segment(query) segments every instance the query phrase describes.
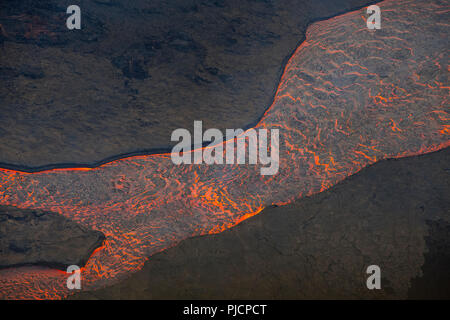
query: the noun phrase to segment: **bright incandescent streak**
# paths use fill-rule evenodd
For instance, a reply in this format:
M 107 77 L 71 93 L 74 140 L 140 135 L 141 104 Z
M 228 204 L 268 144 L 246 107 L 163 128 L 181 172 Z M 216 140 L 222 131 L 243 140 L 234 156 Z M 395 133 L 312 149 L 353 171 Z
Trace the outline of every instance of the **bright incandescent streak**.
M 140 268 L 149 255 L 169 247 L 190 236 L 220 232 L 261 211 L 266 205 L 286 203 L 294 199 L 322 191 L 363 168 L 381 159 L 419 154 L 436 150 L 450 145 L 448 63 L 449 5 L 442 6 L 443 1 L 387 1 L 378 4 L 382 12 L 382 29 L 369 31 L 365 22 L 365 9 L 313 24 L 308 28 L 307 37 L 288 62 L 272 105 L 256 127 L 280 130 L 280 165 L 278 175 L 262 177 L 259 165 L 174 165 L 167 154 L 132 157 L 115 161 L 94 169 L 68 169 L 52 170 L 33 174 L 2 169 L 0 173 L 0 204 L 55 211 L 79 223 L 101 231 L 107 236 L 106 244 L 94 253 L 83 270 L 83 288 L 92 289 L 106 284 Z M 35 267 L 0 270 L 0 297 L 5 298 L 61 298 L 69 293 L 65 286 L 66 274 L 59 271 Z

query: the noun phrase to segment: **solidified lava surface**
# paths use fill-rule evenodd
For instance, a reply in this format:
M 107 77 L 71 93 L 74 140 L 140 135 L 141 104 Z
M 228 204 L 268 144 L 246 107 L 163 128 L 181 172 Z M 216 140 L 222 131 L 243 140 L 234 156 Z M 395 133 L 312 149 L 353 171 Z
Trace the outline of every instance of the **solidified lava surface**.
M 82 29 L 78 31 L 66 30 L 66 10 L 69 3 L 59 0 L 26 1 L 2 0 L 0 4 L 0 167 L 8 167 L 2 163 L 15 165 L 12 169 L 66 164 L 68 168 L 80 164 L 97 165 L 130 155 L 169 152 L 171 148 L 170 135 L 174 129 L 191 127 L 194 120 L 203 120 L 205 127 L 226 128 L 248 128 L 255 125 L 272 101 L 286 62 L 303 38 L 309 22 L 350 11 L 368 4 L 375 0 L 285 0 L 281 1 L 223 0 L 208 1 L 200 0 L 107 0 L 81 1 L 82 16 Z
M 0 268 L 7 268 L 28 265 L 43 265 L 62 270 L 66 270 L 68 266 L 73 265 L 83 266 L 89 258 L 95 249 L 101 246 L 104 238 L 103 234 L 99 231 L 89 230 L 56 213 L 37 210 L 26 210 L 20 209 L 10 206 L 0 206 Z
M 323 191 L 365 167 L 382 159 L 414 155 L 437 150 L 450 145 L 448 95 L 448 19 L 449 5 L 442 5 L 442 1 L 386 1 L 379 3 L 382 13 L 382 30 L 367 30 L 365 10 L 360 10 L 310 25 L 305 40 L 294 53 L 286 67 L 273 103 L 255 128 L 280 129 L 280 150 L 279 173 L 273 176 L 261 176 L 259 165 L 174 165 L 168 154 L 140 156 L 118 160 L 95 168 L 58 169 L 34 173 L 0 169 L 0 204 L 55 211 L 79 223 L 102 232 L 106 235 L 105 245 L 93 254 L 83 269 L 83 288 L 92 289 L 122 278 L 130 272 L 139 270 L 148 256 L 171 246 L 188 237 L 221 232 L 258 213 L 265 207 L 274 204 L 284 204 L 301 197 Z M 66 274 L 55 270 L 30 267 L 0 271 L 1 298 L 60 298 L 70 294 L 65 287 Z

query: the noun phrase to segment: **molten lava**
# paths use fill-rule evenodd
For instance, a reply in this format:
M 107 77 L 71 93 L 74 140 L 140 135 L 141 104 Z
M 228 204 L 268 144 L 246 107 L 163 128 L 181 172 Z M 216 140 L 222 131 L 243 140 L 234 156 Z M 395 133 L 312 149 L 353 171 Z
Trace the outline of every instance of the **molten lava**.
M 297 198 L 320 192 L 369 165 L 382 159 L 420 154 L 449 146 L 450 116 L 448 100 L 448 6 L 437 5 L 441 1 L 388 1 L 380 2 L 382 18 L 382 30 L 367 30 L 364 9 L 315 23 L 308 28 L 306 40 L 297 49 L 287 64 L 273 103 L 256 127 L 280 130 L 280 167 L 277 176 L 261 176 L 259 165 L 174 165 L 168 154 L 139 156 L 118 160 L 93 169 L 84 168 L 60 169 L 31 173 L 0 169 L 0 204 L 28 208 L 38 208 L 57 212 L 85 226 L 102 231 L 107 237 L 105 245 L 94 253 L 83 270 L 83 289 L 94 289 L 140 269 L 148 256 L 174 245 L 187 237 L 221 232 L 256 214 L 269 205 L 287 203 Z M 65 286 L 67 275 L 63 272 L 35 266 L 0 270 L 0 296 L 4 298 L 62 298 L 70 293 Z

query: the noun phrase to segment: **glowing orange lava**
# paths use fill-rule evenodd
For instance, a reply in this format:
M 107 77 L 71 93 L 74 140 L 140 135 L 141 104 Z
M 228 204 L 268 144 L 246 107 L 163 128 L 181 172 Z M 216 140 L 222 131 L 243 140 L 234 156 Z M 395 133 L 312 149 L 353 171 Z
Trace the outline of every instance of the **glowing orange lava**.
M 382 159 L 420 154 L 449 146 L 448 61 L 447 37 L 449 25 L 446 16 L 450 6 L 439 6 L 437 1 L 388 1 L 380 2 L 382 13 L 382 30 L 368 30 L 364 21 L 365 9 L 345 14 L 310 26 L 306 38 L 288 62 L 273 103 L 256 128 L 280 129 L 280 170 L 276 176 L 260 176 L 259 165 L 173 165 L 168 154 L 138 156 L 114 161 L 93 169 L 62 169 L 31 173 L 0 169 L 0 204 L 54 211 L 88 227 L 102 231 L 107 237 L 104 247 L 94 253 L 84 268 L 82 285 L 84 289 L 98 288 L 141 268 L 147 257 L 192 236 L 220 232 L 256 214 L 269 205 L 287 203 L 297 198 L 322 191 L 371 164 Z M 4 298 L 62 298 L 70 293 L 65 287 L 66 275 L 59 271 L 35 267 L 0 270 L 0 296 Z

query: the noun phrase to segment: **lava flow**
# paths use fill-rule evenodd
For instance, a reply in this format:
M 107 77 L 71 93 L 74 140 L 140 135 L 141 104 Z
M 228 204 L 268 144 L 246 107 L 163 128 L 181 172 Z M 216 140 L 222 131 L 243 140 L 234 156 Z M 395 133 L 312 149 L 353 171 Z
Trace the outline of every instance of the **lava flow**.
M 383 20 L 380 30 L 368 30 L 365 21 L 365 8 L 314 24 L 308 28 L 306 40 L 299 46 L 287 64 L 273 103 L 256 127 L 280 130 L 280 152 L 279 173 L 273 176 L 261 176 L 259 165 L 174 165 L 168 154 L 140 156 L 117 160 L 93 169 L 84 168 L 60 169 L 31 173 L 0 169 L 0 204 L 54 211 L 88 227 L 102 231 L 107 237 L 104 247 L 94 253 L 83 270 L 83 289 L 93 289 L 120 279 L 130 272 L 139 270 L 150 255 L 174 245 L 187 237 L 220 232 L 259 212 L 266 206 L 286 203 L 300 197 L 320 192 L 369 165 L 382 159 L 420 154 L 449 146 L 450 122 L 448 99 L 448 19 L 449 5 L 442 6 L 443 1 L 386 1 L 379 3 Z M 61 298 L 69 295 L 65 272 L 37 267 L 24 267 L 0 270 L 1 298 Z

